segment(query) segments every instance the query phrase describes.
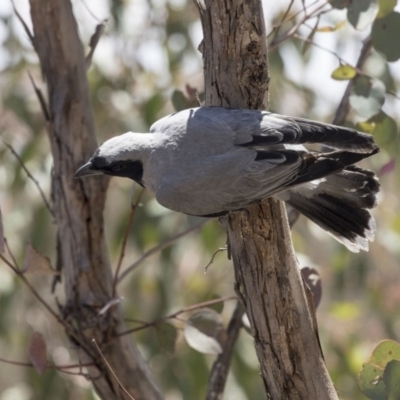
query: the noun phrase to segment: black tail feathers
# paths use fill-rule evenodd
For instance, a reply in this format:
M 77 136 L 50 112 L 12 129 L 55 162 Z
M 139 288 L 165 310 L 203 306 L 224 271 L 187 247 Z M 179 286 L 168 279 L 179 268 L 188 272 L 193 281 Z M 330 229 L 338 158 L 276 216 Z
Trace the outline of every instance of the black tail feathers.
M 375 222 L 368 210 L 376 206 L 376 195 L 379 190 L 379 182 L 373 172 L 351 165 L 339 173 L 322 179 L 301 185 L 287 191 L 285 200 L 293 207 L 324 229 L 350 250 L 356 252 L 363 250 L 368 250 L 368 242 L 374 240 Z

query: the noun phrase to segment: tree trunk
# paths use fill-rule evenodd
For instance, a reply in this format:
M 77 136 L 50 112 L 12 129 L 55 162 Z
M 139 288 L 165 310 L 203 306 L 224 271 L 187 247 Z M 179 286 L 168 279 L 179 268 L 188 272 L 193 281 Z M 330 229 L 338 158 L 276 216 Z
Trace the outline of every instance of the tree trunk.
M 87 368 L 100 397 L 108 400 L 129 398 L 121 389 L 99 355 L 92 341 L 94 337 L 119 380 L 136 400 L 162 399 L 162 395 L 151 378 L 148 368 L 129 336 L 116 337 L 116 332 L 125 330 L 120 308 L 115 306 L 102 315 L 98 313 L 112 298 L 112 274 L 105 242 L 103 226 L 103 213 L 107 184 L 107 179 L 100 177 L 83 180 L 74 180 L 74 172 L 97 148 L 87 80 L 84 52 L 79 38 L 70 0 L 30 0 L 31 14 L 34 30 L 34 45 L 39 57 L 43 74 L 48 86 L 48 113 L 47 128 L 54 161 L 54 169 L 52 177 L 52 191 L 58 239 L 57 258 L 63 272 L 67 302 L 62 308 L 63 317 L 68 326 L 67 333 L 74 341 L 82 362 L 93 362 L 95 366 Z
M 313 328 L 313 313 L 309 310 L 302 280 L 293 249 L 284 204 L 274 200 L 268 199 L 241 212 L 231 213 L 225 221 L 228 234 L 229 246 L 234 265 L 237 290 L 248 316 L 264 383 L 268 398 L 287 400 L 301 399 L 330 400 L 338 398 L 326 368 L 316 332 Z M 225 1 L 197 0 L 203 26 L 204 40 L 202 45 L 205 81 L 206 106 L 221 106 L 237 108 L 265 109 L 269 79 L 264 19 L 260 0 L 229 0 Z

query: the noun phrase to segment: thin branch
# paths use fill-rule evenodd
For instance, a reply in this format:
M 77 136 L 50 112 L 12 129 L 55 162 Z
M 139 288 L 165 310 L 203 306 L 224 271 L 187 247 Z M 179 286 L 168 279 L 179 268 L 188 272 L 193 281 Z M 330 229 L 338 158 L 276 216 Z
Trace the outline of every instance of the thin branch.
M 280 44 L 287 40 L 291 37 L 297 32 L 301 25 L 303 25 L 306 21 L 319 15 L 324 11 L 322 9 L 330 2 L 326 2 L 321 5 L 320 5 L 309 14 L 306 14 L 304 17 L 299 20 L 297 24 L 296 24 L 285 33 L 277 37 L 273 40 L 269 46 L 269 50 L 271 51 L 278 47 Z
M 93 366 L 96 364 L 92 363 L 77 364 L 65 365 L 57 365 L 49 363 L 48 362 L 47 368 L 49 369 L 53 369 L 62 371 L 62 370 L 78 368 L 85 367 Z M 16 361 L 15 360 L 11 360 L 0 357 L 0 362 L 1 362 L 12 365 L 34 368 L 34 366 L 32 363 Z M 83 373 L 78 373 L 81 374 Z
M 4 144 L 10 151 L 12 153 L 19 163 L 21 167 L 27 175 L 30 180 L 35 184 L 46 207 L 52 216 L 54 217 L 54 212 L 42 189 L 41 188 L 39 183 L 30 172 L 22 159 L 10 144 L 6 142 L 4 138 L 0 135 L 0 137 Z
M 46 122 L 50 122 L 50 113 L 44 96 L 42 92 L 38 87 L 29 71 L 28 70 L 28 75 L 37 97 L 41 106 L 42 112 L 45 118 Z
M 39 294 L 36 290 L 30 283 L 23 274 L 18 268 L 18 267 L 13 265 L 9 260 L 0 253 L 0 259 L 2 259 L 4 263 L 10 267 L 13 271 L 24 283 L 29 289 L 31 292 L 37 299 L 48 311 L 55 319 L 67 329 L 71 328 L 59 317 L 56 313 L 45 301 Z
M 127 225 L 125 231 L 124 235 L 120 254 L 114 277 L 112 289 L 112 298 L 114 298 L 116 293 L 116 289 L 118 282 L 120 269 L 125 255 L 125 251 L 129 234 L 131 230 L 135 214 L 137 209 L 139 205 L 144 192 L 144 188 L 141 190 L 135 203 L 131 203 L 131 209 Z
M 11 258 L 13 259 L 14 265 L 3 255 L 0 252 L 0 258 L 5 264 L 9 266 L 12 270 L 23 282 L 28 288 L 34 296 L 45 308 L 55 319 L 55 320 L 63 326 L 67 334 L 68 334 L 76 341 L 81 344 L 82 347 L 84 347 L 81 342 L 80 338 L 71 326 L 56 313 L 46 302 L 26 278 L 19 267 L 15 261 L 15 257 L 12 254 L 6 240 L 6 245 L 7 249 L 10 254 Z
M 177 319 L 178 316 L 183 313 L 192 311 L 210 306 L 216 304 L 227 301 L 239 299 L 235 296 L 228 296 L 230 297 L 225 297 L 217 299 L 207 301 L 196 304 L 191 306 L 185 307 L 175 312 L 163 317 L 157 319 L 151 322 L 147 323 L 135 328 L 130 329 L 126 331 L 118 333 L 117 336 L 121 336 L 125 335 L 145 329 L 149 327 L 154 326 L 167 320 L 173 319 Z
M 13 0 L 11 0 L 12 5 L 15 13 L 17 17 L 21 23 L 25 31 L 29 38 L 32 45 L 33 47 L 34 45 L 34 37 L 26 23 L 23 19 L 21 15 L 19 13 L 16 8 Z
M 335 52 L 320 45 L 311 39 L 302 36 L 298 34 L 294 34 L 293 37 L 294 38 L 311 45 L 324 51 L 329 53 L 335 57 L 336 57 L 339 63 L 343 65 L 346 65 L 350 67 L 356 71 L 358 75 L 366 75 L 358 65 L 354 66 L 350 63 L 345 60 Z
M 216 250 L 213 254 L 210 261 L 209 262 L 204 268 L 205 272 L 206 275 L 208 271 L 208 268 L 212 265 L 217 254 L 223 251 L 227 251 L 227 245 L 224 247 L 222 247 Z
M 343 125 L 350 110 L 350 103 L 349 99 L 355 85 L 357 81 L 359 74 L 355 78 L 350 80 L 340 103 L 336 112 L 335 116 L 333 120 L 333 124 L 338 125 Z M 364 42 L 356 65 L 357 71 L 361 71 L 369 55 L 372 48 L 372 40 L 369 36 Z
M 137 260 L 124 270 L 118 278 L 118 284 L 130 273 L 134 270 L 148 258 L 153 255 L 159 252 L 168 247 L 183 237 L 193 232 L 200 230 L 205 223 L 209 221 L 209 219 L 205 219 L 205 220 L 194 226 L 189 228 L 184 231 L 173 236 L 165 241 L 154 247 L 145 253 Z
M 286 21 L 287 23 L 286 19 L 294 3 L 294 0 L 291 0 L 290 3 L 285 11 L 285 12 L 281 19 L 276 27 L 274 27 L 272 31 L 267 35 L 267 39 L 270 35 L 274 34 L 274 39 L 276 38 L 281 28 Z M 289 18 L 288 22 L 290 20 Z M 315 0 L 317 1 L 319 0 Z
M 15 257 L 9 246 L 8 242 L 6 238 L 4 238 L 4 240 L 5 246 L 10 257 L 12 261 L 14 266 L 18 266 L 18 262 L 17 262 Z
M 400 95 L 397 94 L 391 91 L 387 91 L 386 93 L 392 96 L 398 100 L 400 100 Z
M 229 371 L 230 364 L 234 348 L 239 335 L 240 330 L 242 326 L 242 319 L 244 312 L 243 305 L 239 302 L 237 302 L 235 309 L 233 313 L 227 329 L 227 340 L 224 346 L 222 353 L 219 354 L 214 363 L 212 368 L 208 382 L 208 387 L 206 400 L 217 400 L 222 398 L 223 393 Z
M 286 9 L 286 11 L 284 16 L 277 24 L 275 24 L 272 26 L 273 28 L 270 33 L 267 34 L 267 38 L 269 38 L 276 30 L 280 30 L 280 29 L 282 26 L 284 24 L 291 21 L 299 16 L 302 12 L 307 11 L 302 9 L 292 14 L 289 18 L 285 19 L 287 15 L 286 14 L 288 14 Z M 319 0 L 316 0 L 310 4 L 306 7 L 306 9 L 311 7 L 315 5 L 315 4 L 319 2 Z M 275 33 L 274 38 L 277 36 Z
M 91 37 L 89 44 L 90 50 L 86 57 L 85 61 L 86 63 L 86 69 L 90 69 L 89 68 L 91 64 L 93 55 L 102 34 L 103 34 L 107 21 L 106 19 L 96 26 L 95 31 Z
M 118 383 L 119 386 L 122 390 L 130 399 L 135 400 L 133 396 L 128 392 L 120 381 L 105 357 L 97 343 L 95 339 L 93 337 L 92 341 L 97 349 L 97 350 L 101 356 L 106 365 Z

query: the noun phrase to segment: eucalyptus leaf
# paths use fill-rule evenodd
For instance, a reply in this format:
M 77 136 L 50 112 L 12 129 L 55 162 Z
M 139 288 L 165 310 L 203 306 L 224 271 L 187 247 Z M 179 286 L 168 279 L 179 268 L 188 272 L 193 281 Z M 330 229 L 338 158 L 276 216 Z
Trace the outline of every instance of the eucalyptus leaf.
M 362 30 L 368 27 L 374 20 L 378 12 L 378 0 L 355 0 L 350 2 L 348 9 L 347 17 L 349 21 L 353 26 L 356 30 Z
M 385 385 L 383 381 L 383 377 L 384 369 L 370 362 L 363 364 L 362 369 L 359 374 L 357 380 L 360 388 L 364 395 L 370 399 L 375 400 L 386 400 L 386 390 Z
M 377 17 L 378 18 L 382 18 L 386 16 L 392 12 L 397 4 L 397 0 L 379 0 L 379 11 Z
M 348 80 L 354 78 L 357 74 L 356 70 L 352 67 L 348 65 L 341 65 L 333 71 L 331 75 L 332 78 L 336 80 Z
M 214 310 L 205 308 L 194 313 L 187 321 L 184 332 L 185 338 L 190 347 L 202 353 L 215 355 L 221 353 L 223 350 L 223 346 L 226 340 L 226 332 L 220 315 Z
M 382 111 L 366 121 L 357 123 L 357 128 L 362 131 L 373 134 L 379 146 L 386 147 L 386 151 L 393 152 L 397 156 L 398 147 L 393 144 L 398 144 L 399 132 L 397 122 L 392 118 Z
M 383 380 L 385 384 L 387 393 L 387 400 L 396 400 L 400 399 L 400 360 L 391 360 L 386 366 L 383 375 Z
M 373 400 L 394 400 L 400 397 L 388 397 L 388 392 L 389 394 L 387 383 L 389 382 L 393 385 L 392 389 L 393 393 L 397 393 L 398 388 L 395 382 L 395 377 L 399 372 L 397 363 L 392 365 L 386 373 L 387 366 L 394 360 L 400 360 L 400 344 L 392 340 L 384 340 L 375 348 L 368 362 L 364 364 L 358 376 L 358 383 L 363 393 L 369 398 Z M 400 380 L 399 376 L 396 380 Z
M 355 111 L 361 116 L 366 118 L 370 118 L 380 112 L 385 100 L 386 87 L 382 81 L 364 76 L 360 76 L 357 80 L 352 93 L 349 98 L 350 104 Z
M 350 0 L 330 0 L 329 2 L 332 7 L 338 9 L 343 9 L 347 7 L 350 3 Z
M 393 12 L 382 18 L 376 19 L 373 25 L 371 34 L 372 38 L 373 45 L 376 50 L 384 55 L 389 62 L 397 61 L 400 57 L 400 47 L 399 43 L 400 33 L 400 13 Z

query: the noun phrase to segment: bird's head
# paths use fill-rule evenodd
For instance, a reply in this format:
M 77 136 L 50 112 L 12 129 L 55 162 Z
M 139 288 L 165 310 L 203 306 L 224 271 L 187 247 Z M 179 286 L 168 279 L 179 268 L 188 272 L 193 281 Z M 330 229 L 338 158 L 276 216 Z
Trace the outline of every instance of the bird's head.
M 75 178 L 93 175 L 104 174 L 113 176 L 126 177 L 131 179 L 142 185 L 143 171 L 143 160 L 147 152 L 149 139 L 151 135 L 128 132 L 122 135 L 109 139 L 97 149 L 87 163 L 80 167 L 75 174 Z

